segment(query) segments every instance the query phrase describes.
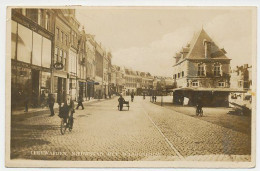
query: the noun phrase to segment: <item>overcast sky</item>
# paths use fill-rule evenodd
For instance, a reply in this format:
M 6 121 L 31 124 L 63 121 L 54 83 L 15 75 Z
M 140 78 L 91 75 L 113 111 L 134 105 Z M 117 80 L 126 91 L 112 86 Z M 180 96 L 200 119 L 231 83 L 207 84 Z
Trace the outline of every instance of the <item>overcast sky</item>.
M 88 8 L 76 10 L 77 18 L 84 27 L 87 33 L 94 34 L 97 41 L 102 43 L 105 48 L 111 51 L 113 56 L 112 63 L 118 65 L 131 67 L 133 69 L 143 71 L 147 71 L 155 75 L 172 76 L 174 60 L 172 56 L 184 46 L 192 39 L 194 32 L 199 32 L 203 26 L 205 30 L 220 48 L 224 47 L 227 52 L 227 56 L 232 59 L 231 66 L 241 65 L 245 63 L 252 64 L 252 24 L 254 21 L 252 18 L 252 11 L 249 9 L 237 9 L 233 10 L 226 8 L 218 9 L 214 8 L 210 9 L 186 8 L 172 8 L 168 7 L 164 8 L 125 8 Z

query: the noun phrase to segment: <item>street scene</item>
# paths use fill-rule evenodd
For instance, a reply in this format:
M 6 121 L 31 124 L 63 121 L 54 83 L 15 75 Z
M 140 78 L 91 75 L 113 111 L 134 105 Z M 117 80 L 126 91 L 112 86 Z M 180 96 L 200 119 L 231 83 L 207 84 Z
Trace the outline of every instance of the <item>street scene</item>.
M 183 160 L 194 161 L 249 161 L 251 152 L 250 139 L 250 118 L 243 116 L 243 117 L 224 114 L 224 116 L 217 114 L 219 118 L 216 119 L 211 116 L 205 116 L 208 120 L 202 119 L 193 115 L 191 116 L 167 108 L 163 108 L 159 105 L 150 102 L 149 98 L 144 99 L 139 96 L 134 99 L 134 102 L 130 103 L 130 107 L 129 112 L 126 107 L 123 111 L 118 111 L 117 106 L 117 97 L 110 100 L 92 102 L 85 105 L 86 110 L 76 110 L 73 129 L 71 132 L 67 132 L 62 136 L 60 132 L 60 119 L 58 116 L 48 117 L 48 113 L 40 113 L 29 116 L 19 115 L 15 116 L 12 121 L 11 158 L 16 159 L 21 158 L 39 160 L 70 160 L 103 161 L 133 161 L 137 160 L 146 161 L 158 161 L 162 160 L 169 161 L 179 161 Z M 229 123 L 218 123 L 218 119 L 229 119 Z M 128 96 L 125 100 L 131 100 Z
M 10 118 L 10 160 L 22 160 L 97 161 L 168 161 L 251 162 L 253 151 L 255 98 L 254 62 L 256 57 L 252 47 L 254 47 L 254 8 L 202 8 L 145 8 L 141 9 L 132 7 L 126 8 L 39 8 L 11 8 L 10 32 L 11 44 L 10 53 L 7 57 L 11 64 L 10 113 L 6 113 Z

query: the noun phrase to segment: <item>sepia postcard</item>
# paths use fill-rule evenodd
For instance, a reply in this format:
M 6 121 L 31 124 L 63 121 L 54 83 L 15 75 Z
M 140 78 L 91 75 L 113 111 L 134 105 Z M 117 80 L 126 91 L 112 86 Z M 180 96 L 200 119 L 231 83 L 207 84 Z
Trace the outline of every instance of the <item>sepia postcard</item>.
M 120 167 L 229 168 L 255 168 L 256 148 L 256 22 L 256 7 L 183 7 L 179 6 L 157 7 L 107 7 L 67 6 L 55 7 L 37 6 L 31 7 L 7 7 L 6 32 L 6 140 L 5 153 L 6 167 Z

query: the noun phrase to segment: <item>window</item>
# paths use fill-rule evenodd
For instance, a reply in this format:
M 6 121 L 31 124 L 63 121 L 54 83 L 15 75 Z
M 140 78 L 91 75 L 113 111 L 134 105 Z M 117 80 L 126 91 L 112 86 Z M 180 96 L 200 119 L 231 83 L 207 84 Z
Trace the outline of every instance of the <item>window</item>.
M 63 50 L 60 50 L 60 56 L 58 62 L 63 62 Z
M 178 78 L 177 77 L 176 73 L 175 75 L 174 73 L 174 79 Z
M 35 32 L 33 32 L 33 43 L 32 64 L 36 65 L 41 66 L 41 60 L 42 56 L 41 58 L 42 52 L 42 36 Z
M 41 25 L 42 19 L 42 13 L 41 9 L 38 9 L 38 20 L 37 21 L 38 25 Z
M 75 35 L 74 39 L 75 43 L 74 41 L 75 44 L 73 45 L 77 46 L 77 34 L 75 33 L 74 37 Z
M 192 81 L 192 86 L 194 87 L 198 87 L 199 84 L 198 81 L 194 81 L 193 83 Z
M 180 78 L 180 73 L 178 73 L 178 78 Z
M 54 61 L 54 63 L 56 63 L 58 59 L 58 48 L 56 46 L 55 48 Z
M 56 37 L 58 41 L 59 39 L 59 28 L 56 28 Z
M 221 76 L 221 68 L 220 64 L 215 64 L 214 67 L 214 76 Z
M 64 39 L 63 35 L 64 37 L 63 33 L 64 34 L 61 30 L 61 42 L 63 42 L 63 37 Z
M 225 83 L 223 82 L 218 82 L 218 87 L 225 87 Z
M 74 45 L 74 31 L 72 31 L 71 40 L 71 44 Z
M 184 77 L 184 71 L 182 71 L 182 77 Z
M 64 41 L 67 46 L 68 44 L 68 37 L 66 33 L 65 35 L 64 39 L 65 37 Z
M 22 10 L 22 15 L 26 16 L 26 9 L 24 7 Z
M 17 60 L 29 63 L 31 63 L 32 49 L 32 31 L 29 29 L 19 24 L 18 25 L 18 39 L 17 56 Z
M 47 12 L 46 14 L 45 21 L 45 29 L 49 30 L 50 28 L 50 16 Z
M 51 54 L 52 44 L 50 40 L 43 37 L 42 46 L 42 66 L 45 67 L 49 68 L 51 65 Z
M 238 81 L 238 87 L 242 87 L 243 85 L 243 81 Z
M 198 64 L 198 76 L 205 76 L 205 68 L 203 64 Z
M 64 51 L 63 62 L 63 70 L 66 71 L 67 57 L 67 52 Z

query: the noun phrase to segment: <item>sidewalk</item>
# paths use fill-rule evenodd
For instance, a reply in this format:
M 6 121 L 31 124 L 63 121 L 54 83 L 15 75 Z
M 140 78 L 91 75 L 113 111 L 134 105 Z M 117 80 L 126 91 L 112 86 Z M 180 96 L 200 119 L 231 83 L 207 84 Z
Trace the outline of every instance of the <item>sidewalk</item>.
M 28 112 L 24 112 L 24 109 L 14 110 L 10 113 L 13 115 L 28 114 L 40 113 L 44 112 L 48 112 L 50 111 L 48 107 L 43 107 L 45 108 L 39 107 L 37 108 L 29 108 L 29 111 Z M 84 101 L 83 104 L 89 104 L 95 102 L 100 102 L 106 100 L 110 100 L 109 98 L 107 99 L 92 99 Z M 54 106 L 54 111 L 57 112 L 59 107 L 58 103 L 55 103 Z M 77 104 L 77 102 L 75 102 L 75 107 Z M 112 99 L 115 97 L 113 96 L 111 99 Z

